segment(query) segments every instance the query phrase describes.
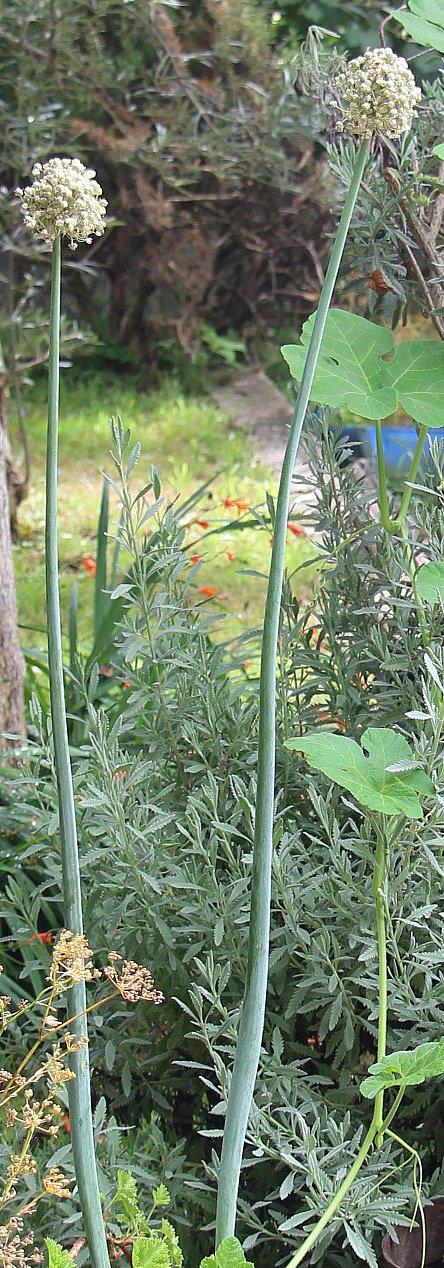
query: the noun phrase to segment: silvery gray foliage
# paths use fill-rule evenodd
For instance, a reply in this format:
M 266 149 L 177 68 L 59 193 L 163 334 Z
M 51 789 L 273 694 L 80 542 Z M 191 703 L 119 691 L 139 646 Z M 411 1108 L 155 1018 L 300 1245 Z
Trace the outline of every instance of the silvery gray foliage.
M 211 1218 L 219 1142 L 244 973 L 254 805 L 257 710 L 256 687 L 240 673 L 245 646 L 215 643 L 209 621 L 195 606 L 183 528 L 174 509 L 149 492 L 137 501 L 127 473 L 138 457 L 116 456 L 126 512 L 122 535 L 132 568 L 115 668 L 117 679 L 133 683 L 105 713 L 95 710 L 93 684 L 86 682 L 88 726 L 74 760 L 88 934 L 95 945 L 146 960 L 166 998 L 161 1024 L 147 1009 L 130 1016 L 123 1004 L 92 1033 L 96 1075 L 119 1116 L 158 1112 L 166 1139 L 186 1141 L 187 1181 L 184 1188 L 187 1216 L 197 1227 Z M 370 875 L 372 847 L 367 823 L 358 810 L 323 780 L 308 780 L 303 765 L 280 748 L 278 762 L 270 981 L 265 1045 L 250 1128 L 241 1195 L 241 1229 L 255 1247 L 257 1268 L 269 1262 L 270 1249 L 290 1250 L 344 1172 L 368 1113 L 357 1087 L 375 1053 L 376 955 Z M 324 726 L 343 718 L 351 734 L 374 722 L 404 725 L 419 753 L 432 762 L 440 788 L 443 767 L 442 612 L 435 611 L 427 662 L 399 543 L 385 543 L 368 510 L 369 490 L 345 461 L 326 417 L 311 421 L 310 462 L 319 497 L 313 521 L 323 532 L 325 572 L 320 576 L 312 611 L 299 610 L 288 578 L 283 600 L 279 738 L 319 721 L 319 697 L 323 695 Z M 389 920 L 389 1043 L 394 1049 L 442 1034 L 444 978 L 441 919 L 434 891 L 444 866 L 442 804 L 438 801 L 423 823 L 405 825 L 393 846 Z M 358 1246 L 372 1268 L 382 1230 L 407 1217 L 412 1190 L 407 1168 L 381 1181 L 401 1155 L 371 1159 L 329 1232 L 333 1252 L 350 1259 Z M 36 823 L 32 859 L 45 858 L 45 881 L 38 904 L 58 888 L 57 833 L 50 744 L 35 744 L 33 772 L 23 796 Z M 400 1115 L 400 1133 L 416 1142 L 418 1120 L 423 1123 L 423 1149 L 429 1186 L 437 1166 L 439 1124 L 433 1087 L 424 1086 L 407 1099 Z M 432 558 L 443 556 L 443 476 L 438 453 L 422 500 L 414 502 L 417 543 Z M 382 622 L 376 595 L 389 592 Z M 5 919 L 12 919 L 13 899 L 3 904 Z

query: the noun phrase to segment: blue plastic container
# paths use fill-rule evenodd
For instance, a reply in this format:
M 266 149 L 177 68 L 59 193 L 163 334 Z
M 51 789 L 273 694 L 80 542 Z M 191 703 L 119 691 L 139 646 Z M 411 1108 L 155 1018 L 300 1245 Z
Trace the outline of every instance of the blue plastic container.
M 387 425 L 383 423 L 382 428 L 383 450 L 387 474 L 396 479 L 401 479 L 408 475 L 413 454 L 415 450 L 417 441 L 417 433 L 415 427 L 410 424 Z M 359 443 L 362 452 L 375 462 L 377 456 L 376 433 L 375 425 L 371 423 L 367 426 L 348 424 L 341 427 L 341 437 Z M 424 447 L 421 465 L 423 470 L 427 464 L 427 460 L 430 449 L 430 440 L 444 441 L 444 427 L 429 429 Z

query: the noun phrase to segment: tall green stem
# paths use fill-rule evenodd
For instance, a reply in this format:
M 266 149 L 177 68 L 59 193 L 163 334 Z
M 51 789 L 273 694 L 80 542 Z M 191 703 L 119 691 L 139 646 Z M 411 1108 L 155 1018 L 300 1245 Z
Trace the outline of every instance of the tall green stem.
M 52 724 L 59 807 L 64 917 L 66 927 L 76 933 L 83 933 L 80 875 L 75 808 L 67 729 L 64 689 L 58 572 L 57 502 L 59 379 L 60 296 L 61 282 L 61 242 L 57 237 L 53 249 L 51 295 L 46 478 L 46 531 L 45 536 L 48 651 Z M 85 1041 L 83 1047 L 71 1056 L 71 1065 L 76 1077 L 68 1083 L 71 1136 L 75 1171 L 92 1268 L 110 1268 L 101 1207 L 96 1167 L 90 1093 L 90 1074 L 87 1042 L 86 1001 L 85 983 L 81 982 L 72 988 L 68 997 L 68 1014 L 78 1017 L 72 1028 Z
M 378 832 L 373 881 L 373 895 L 375 900 L 378 955 L 378 1030 L 377 1061 L 381 1060 L 386 1055 L 387 1025 L 387 963 L 386 930 L 387 880 L 386 855 L 386 849 L 383 832 Z M 377 1130 L 376 1142 L 379 1147 L 381 1140 L 381 1132 L 384 1114 L 384 1091 L 376 1093 L 373 1120 Z
M 428 430 L 427 425 L 420 425 L 417 442 L 413 455 L 397 517 L 391 518 L 390 514 L 383 448 L 382 425 L 381 420 L 377 420 L 375 425 L 376 429 L 377 459 L 379 504 L 381 516 L 381 523 L 388 533 L 395 534 L 400 532 L 404 524 L 413 494 L 413 484 L 417 476 Z
M 329 308 L 341 261 L 351 219 L 369 151 L 369 141 L 364 141 L 359 148 L 352 177 L 337 232 L 315 320 L 282 468 L 277 501 L 272 553 L 264 620 L 261 664 L 257 791 L 248 954 L 245 991 L 223 1136 L 216 1217 L 216 1247 L 225 1237 L 234 1234 L 240 1171 L 245 1138 L 260 1056 L 264 1021 L 268 973 L 275 774 L 276 673 L 278 638 L 287 524 L 292 475 L 303 424 L 310 398 L 313 381 Z

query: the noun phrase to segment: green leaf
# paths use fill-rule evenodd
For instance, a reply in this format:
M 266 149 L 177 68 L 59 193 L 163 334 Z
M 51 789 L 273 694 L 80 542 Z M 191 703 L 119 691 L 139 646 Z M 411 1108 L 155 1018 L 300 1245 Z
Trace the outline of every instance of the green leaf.
M 412 13 L 416 14 L 430 22 L 435 23 L 439 26 L 444 26 L 444 13 L 442 5 L 442 0 L 409 0 L 409 7 Z
M 148 1237 L 142 1236 L 138 1237 L 134 1243 L 132 1254 L 132 1264 L 133 1268 L 170 1268 L 170 1258 L 168 1248 L 164 1241 L 154 1234 Z
M 424 0 L 423 4 L 420 0 L 410 0 L 410 13 L 399 10 L 391 13 L 391 17 L 402 25 L 414 41 L 422 46 L 433 48 L 440 52 L 444 52 L 444 31 L 442 9 L 439 11 L 440 0 Z
M 140 1228 L 140 1223 L 141 1213 L 138 1202 L 138 1197 L 136 1181 L 129 1171 L 122 1170 L 118 1170 L 117 1175 L 117 1185 L 115 1198 L 116 1216 L 120 1224 L 130 1233 Z
M 364 1236 L 358 1226 L 352 1226 L 348 1221 L 344 1220 L 344 1226 L 346 1233 L 348 1242 L 359 1259 L 363 1260 L 369 1264 L 370 1268 L 378 1268 L 378 1264 L 376 1256 L 370 1244 Z
M 441 159 L 444 159 L 444 144 L 437 144 L 439 145 L 435 146 L 432 152 L 436 156 Z
M 204 1258 L 201 1262 L 200 1268 L 254 1268 L 252 1261 L 247 1261 L 244 1252 L 238 1239 L 234 1237 L 226 1237 L 220 1244 L 215 1254 Z
M 94 589 L 94 617 L 93 621 L 94 639 L 96 638 L 110 601 L 106 593 L 107 577 L 107 539 L 109 516 L 109 482 L 105 476 L 103 483 L 97 537 L 96 566 L 96 573 Z
M 331 309 L 328 316 L 312 390 L 312 399 L 336 409 L 344 405 L 364 418 L 381 419 L 394 412 L 399 403 L 418 422 L 431 427 L 442 425 L 442 397 L 444 393 L 444 348 L 441 342 L 428 340 L 401 343 L 395 347 L 392 333 L 359 316 L 341 310 Z M 283 345 L 281 351 L 294 379 L 301 380 L 315 315 L 313 314 L 303 326 L 300 345 Z
M 48 1236 L 45 1240 L 48 1253 L 48 1268 L 73 1268 L 73 1261 L 67 1250 L 62 1247 Z
M 444 347 L 440 341 L 424 340 L 400 343 L 396 348 L 395 357 L 386 367 L 387 378 L 396 394 L 398 401 L 409 414 L 417 421 L 431 427 L 441 427 L 443 418 L 442 401 L 444 390 Z
M 369 1074 L 360 1085 L 360 1090 L 363 1096 L 369 1099 L 373 1099 L 379 1091 L 396 1086 L 416 1086 L 431 1078 L 444 1074 L 444 1036 L 441 1040 L 422 1044 L 412 1050 L 400 1051 L 390 1054 L 369 1067 Z
M 285 742 L 285 747 L 304 753 L 310 765 L 350 792 L 360 804 L 389 815 L 403 814 L 412 819 L 422 818 L 422 810 L 417 793 L 429 794 L 433 792 L 433 785 L 425 772 L 413 765 L 412 754 L 409 744 L 403 736 L 393 730 L 384 728 L 368 728 L 361 738 L 361 747 L 352 738 L 321 732 Z
M 161 1222 L 161 1233 L 168 1250 L 171 1268 L 182 1268 L 183 1260 L 183 1256 L 177 1235 L 173 1227 L 169 1221 L 163 1218 Z
M 396 410 L 396 395 L 386 382 L 386 367 L 381 358 L 393 349 L 393 337 L 391 332 L 363 318 L 341 310 L 331 309 L 328 316 L 312 390 L 312 399 L 336 409 L 346 404 L 352 412 L 367 418 L 383 418 Z M 280 349 L 289 366 L 291 375 L 297 380 L 301 379 L 316 313 L 304 323 L 301 335 L 301 343 L 297 345 L 285 345 Z
M 439 601 L 444 601 L 444 560 L 441 561 L 428 563 L 421 566 L 416 575 L 416 586 L 419 597 L 423 600 L 432 605 Z
M 156 1207 L 169 1205 L 170 1201 L 170 1194 L 166 1186 L 163 1183 L 153 1190 L 152 1196 L 153 1202 Z

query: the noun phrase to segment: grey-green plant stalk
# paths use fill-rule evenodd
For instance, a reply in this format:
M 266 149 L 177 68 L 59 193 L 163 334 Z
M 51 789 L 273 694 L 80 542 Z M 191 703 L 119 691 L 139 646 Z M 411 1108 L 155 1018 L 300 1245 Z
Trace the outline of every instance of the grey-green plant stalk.
M 276 676 L 278 639 L 287 525 L 292 475 L 328 313 L 356 200 L 369 152 L 369 142 L 365 139 L 360 146 L 336 235 L 315 320 L 283 463 L 277 500 L 272 552 L 264 621 L 261 659 L 258 770 L 248 955 L 245 990 L 224 1130 L 219 1178 L 216 1221 L 216 1248 L 225 1237 L 234 1235 L 240 1173 L 243 1151 L 259 1061 L 263 1032 L 268 975 L 275 777 Z
M 76 933 L 83 933 L 82 907 L 76 819 L 65 705 L 58 572 L 57 497 L 59 387 L 60 296 L 61 290 L 61 242 L 58 236 L 53 245 L 51 290 L 46 475 L 46 525 L 45 534 L 48 655 L 52 725 L 59 808 L 64 918 L 66 928 Z M 84 1040 L 84 1046 L 71 1056 L 70 1063 L 76 1078 L 68 1083 L 70 1124 L 74 1164 L 86 1237 L 93 1268 L 110 1268 L 97 1178 L 90 1092 L 90 1074 L 87 1042 L 86 997 L 85 982 L 72 986 L 68 996 L 68 1015 L 77 1019 L 69 1027 Z

